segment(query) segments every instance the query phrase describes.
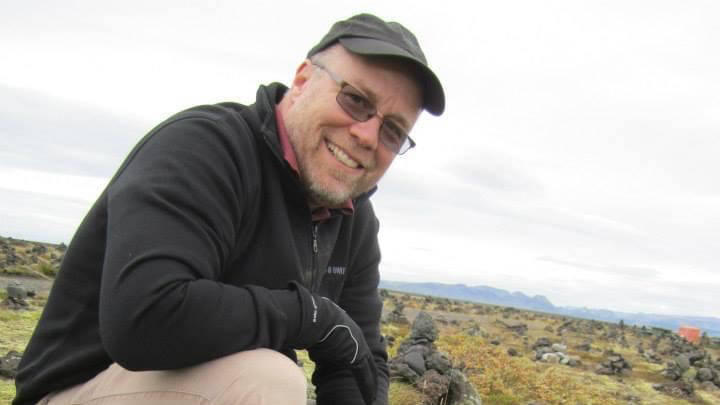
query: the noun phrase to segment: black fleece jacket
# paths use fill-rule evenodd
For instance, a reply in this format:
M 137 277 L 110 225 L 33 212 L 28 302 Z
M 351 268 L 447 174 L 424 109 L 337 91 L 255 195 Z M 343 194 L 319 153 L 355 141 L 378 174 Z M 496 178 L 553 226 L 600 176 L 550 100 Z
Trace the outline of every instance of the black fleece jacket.
M 130 370 L 160 370 L 186 367 L 243 350 L 265 347 L 280 351 L 294 359 L 294 353 L 286 347 L 286 338 L 297 331 L 298 320 L 289 318 L 267 289 L 284 289 L 294 280 L 338 303 L 361 327 L 380 371 L 379 403 L 386 403 L 388 381 L 386 348 L 379 330 L 381 303 L 377 291 L 380 254 L 377 241 L 378 223 L 367 195 L 354 201 L 355 211 L 352 216 L 335 215 L 319 223 L 313 223 L 302 185 L 283 158 L 277 134 L 274 108 L 287 88 L 277 83 L 259 88 L 256 103 L 248 107 L 233 103 L 196 107 L 177 114 L 153 129 L 132 151 L 89 212 L 70 243 L 43 314 L 22 359 L 16 381 L 17 393 L 13 405 L 32 405 L 47 394 L 88 380 L 115 362 Z M 364 404 L 350 372 L 317 363 L 313 381 L 317 387 L 318 404 Z

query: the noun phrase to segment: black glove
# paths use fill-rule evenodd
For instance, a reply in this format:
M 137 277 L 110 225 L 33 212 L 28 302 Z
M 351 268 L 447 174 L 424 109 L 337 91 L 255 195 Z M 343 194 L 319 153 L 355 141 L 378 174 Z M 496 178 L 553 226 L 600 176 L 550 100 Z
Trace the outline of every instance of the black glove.
M 298 337 L 289 339 L 289 344 L 295 349 L 309 349 L 313 360 L 350 369 L 357 383 L 366 405 L 371 405 L 376 396 L 378 372 L 375 362 L 359 326 L 349 317 L 345 311 L 328 298 L 313 294 L 297 283 L 292 283 L 290 287 L 297 292 L 300 301 L 301 319 Z

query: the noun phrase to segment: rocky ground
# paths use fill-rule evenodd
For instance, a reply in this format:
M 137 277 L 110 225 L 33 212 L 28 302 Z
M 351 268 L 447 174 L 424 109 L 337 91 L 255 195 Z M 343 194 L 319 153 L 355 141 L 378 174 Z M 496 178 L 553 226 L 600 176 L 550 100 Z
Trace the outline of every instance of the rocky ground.
M 25 282 L 30 284 L 38 283 L 37 288 L 47 288 L 49 284 L 43 284 L 36 280 L 42 280 L 51 281 L 57 272 L 66 248 L 65 244 L 54 244 L 34 242 L 2 237 L 0 235 L 0 283 L 4 283 L 3 288 L 7 282 L 9 277 L 25 277 L 33 279 Z
M 580 405 L 653 405 L 720 404 L 720 348 L 707 338 L 698 344 L 690 344 L 671 331 L 578 319 L 495 306 L 386 291 L 382 291 L 384 306 L 382 330 L 389 343 L 391 378 L 391 405 L 548 405 L 557 404 Z M 13 370 L 39 316 L 51 285 L 53 270 L 64 252 L 64 246 L 43 244 L 0 238 L 0 399 L 0 403 L 9 403 L 14 394 Z M 307 374 L 312 371 L 312 363 L 300 352 Z
M 637 327 L 544 314 L 508 308 L 393 292 L 385 292 L 384 330 L 396 347 L 404 339 L 393 337 L 393 332 L 413 336 L 399 325 L 408 325 L 420 311 L 424 311 L 436 321 L 440 332 L 435 345 L 449 356 L 454 367 L 464 372 L 486 404 L 720 404 L 720 347 L 706 338 L 698 344 L 691 344 L 671 331 L 654 328 Z M 401 343 L 396 355 L 410 357 Z

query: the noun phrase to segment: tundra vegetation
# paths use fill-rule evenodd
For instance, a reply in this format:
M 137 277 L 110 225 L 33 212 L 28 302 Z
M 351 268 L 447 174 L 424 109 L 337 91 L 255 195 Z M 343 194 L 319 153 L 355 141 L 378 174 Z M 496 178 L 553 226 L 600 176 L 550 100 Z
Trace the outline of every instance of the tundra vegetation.
M 384 305 L 382 330 L 388 341 L 393 372 L 391 376 L 390 405 L 452 405 L 452 395 L 438 391 L 431 393 L 427 378 L 412 365 L 399 374 L 397 365 L 402 364 L 415 335 L 413 322 L 420 315 L 433 321 L 438 335 L 426 343 L 455 369 L 463 373 L 485 405 L 554 405 L 621 405 L 710 405 L 720 403 L 720 345 L 705 336 L 698 344 L 691 344 L 671 331 L 659 329 L 578 319 L 511 308 L 382 290 Z M 7 366 L 7 353 L 23 351 L 44 306 L 53 277 L 64 252 L 64 245 L 54 245 L 0 237 L 0 364 Z M 0 403 L 9 403 L 16 394 L 11 370 L 1 369 L 0 374 Z M 309 379 L 314 367 L 306 352 L 298 352 L 299 360 Z M 22 303 L 12 296 L 17 281 L 31 295 L 22 297 Z M 436 379 L 442 373 L 433 372 Z

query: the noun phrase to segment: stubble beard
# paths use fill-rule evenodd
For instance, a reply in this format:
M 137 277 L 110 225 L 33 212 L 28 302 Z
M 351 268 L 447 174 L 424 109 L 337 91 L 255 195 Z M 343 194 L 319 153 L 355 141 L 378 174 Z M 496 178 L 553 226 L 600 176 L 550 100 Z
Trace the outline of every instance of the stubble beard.
M 284 117 L 290 143 L 297 160 L 300 181 L 307 195 L 308 202 L 315 207 L 324 207 L 333 208 L 342 206 L 347 200 L 355 198 L 368 191 L 371 187 L 366 187 L 364 177 L 354 178 L 339 170 L 322 165 L 312 159 L 316 152 L 324 153 L 330 151 L 320 151 L 315 148 L 327 148 L 325 141 L 327 137 L 323 130 L 310 126 L 307 117 L 313 116 L 311 112 L 304 109 L 300 104 L 294 111 Z M 317 139 L 318 144 L 307 143 L 312 139 Z M 315 131 L 319 131 L 319 138 L 312 136 Z
M 309 200 L 313 205 L 322 206 L 330 208 L 339 207 L 349 199 L 355 198 L 364 191 L 358 189 L 358 184 L 361 179 L 349 179 L 345 174 L 331 168 L 314 165 L 312 161 L 300 159 L 298 155 L 298 167 L 300 174 L 300 180 L 303 185 Z M 323 140 L 318 147 L 327 148 Z M 328 184 L 328 177 L 333 184 Z

